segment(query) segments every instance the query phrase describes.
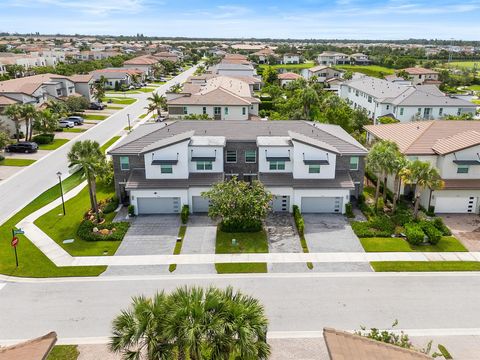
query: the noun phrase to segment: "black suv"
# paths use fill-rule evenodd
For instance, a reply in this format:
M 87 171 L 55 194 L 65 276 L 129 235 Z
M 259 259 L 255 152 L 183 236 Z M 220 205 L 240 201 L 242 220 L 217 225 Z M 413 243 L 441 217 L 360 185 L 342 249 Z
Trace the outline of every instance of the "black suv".
M 6 152 L 29 153 L 34 153 L 38 151 L 38 144 L 34 142 L 19 142 L 17 143 L 8 145 L 5 149 Z
M 89 109 L 94 110 L 103 110 L 105 109 L 105 105 L 99 102 L 94 102 L 90 103 Z

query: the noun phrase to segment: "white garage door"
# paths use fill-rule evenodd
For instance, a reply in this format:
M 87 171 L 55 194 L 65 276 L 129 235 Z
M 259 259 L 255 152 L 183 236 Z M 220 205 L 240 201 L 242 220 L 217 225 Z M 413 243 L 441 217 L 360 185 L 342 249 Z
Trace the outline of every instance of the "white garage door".
M 158 198 L 137 198 L 138 214 L 159 214 L 180 213 L 180 197 L 160 197 Z
M 275 212 L 288 212 L 290 208 L 289 203 L 290 205 L 290 197 L 288 196 L 282 196 L 278 195 L 280 196 L 275 196 L 272 202 L 272 210 Z
M 301 202 L 301 213 L 342 213 L 342 205 L 343 197 L 302 197 Z
M 192 199 L 192 211 L 195 213 L 207 213 L 209 209 L 209 200 L 200 196 L 193 196 Z
M 435 213 L 474 213 L 476 208 L 477 202 L 477 197 L 437 197 L 435 204 Z

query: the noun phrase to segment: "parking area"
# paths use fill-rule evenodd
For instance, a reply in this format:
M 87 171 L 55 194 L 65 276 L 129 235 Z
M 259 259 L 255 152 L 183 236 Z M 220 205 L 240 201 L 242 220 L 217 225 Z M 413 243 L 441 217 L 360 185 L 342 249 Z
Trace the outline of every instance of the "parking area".
M 480 217 L 476 214 L 440 214 L 439 216 L 443 219 L 444 223 L 449 227 L 455 237 L 462 242 L 463 245 L 470 251 L 480 251 Z

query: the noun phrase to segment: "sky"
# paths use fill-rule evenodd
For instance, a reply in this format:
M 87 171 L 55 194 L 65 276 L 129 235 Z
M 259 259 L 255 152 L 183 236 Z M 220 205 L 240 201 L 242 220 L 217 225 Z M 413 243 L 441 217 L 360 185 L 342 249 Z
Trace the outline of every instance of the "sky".
M 480 40 L 480 0 L 453 1 L 449 0 L 332 0 L 328 1 L 318 0 L 253 0 L 243 1 L 221 0 L 25 0 L 0 0 L 0 32 L 17 32 L 22 33 L 39 32 L 43 34 L 66 34 L 133 35 L 140 33 L 151 36 L 222 37 L 222 38 L 237 37 L 309 39 L 407 39 L 412 38 L 474 40 Z

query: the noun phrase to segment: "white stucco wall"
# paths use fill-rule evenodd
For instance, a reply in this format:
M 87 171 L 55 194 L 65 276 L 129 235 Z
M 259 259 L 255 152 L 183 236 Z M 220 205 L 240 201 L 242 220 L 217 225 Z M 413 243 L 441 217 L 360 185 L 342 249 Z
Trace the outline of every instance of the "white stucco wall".
M 190 176 L 188 171 L 189 165 L 188 144 L 189 140 L 150 152 L 144 155 L 145 161 L 145 173 L 147 179 L 166 179 L 170 178 L 175 179 L 186 179 Z M 177 159 L 177 153 L 178 155 L 178 163 L 172 166 L 173 172 L 172 174 L 162 174 L 160 165 L 151 165 L 153 159 Z
M 258 148 L 257 159 L 259 166 L 259 172 L 270 173 L 288 173 L 293 171 L 293 147 L 284 146 L 284 147 L 275 146 L 269 147 L 262 146 Z M 267 157 L 290 157 L 290 161 L 285 161 L 285 170 L 270 170 L 270 162 L 267 161 Z
M 321 149 L 307 145 L 297 141 L 293 141 L 294 145 L 293 167 L 293 172 L 294 178 L 317 179 L 331 179 L 335 178 L 336 155 Z M 309 166 L 304 164 L 304 159 L 309 160 L 328 159 L 330 165 L 320 165 L 320 174 L 313 174 L 309 173 Z
M 188 171 L 192 173 L 214 173 L 223 172 L 223 147 L 217 146 L 218 147 L 210 146 L 191 146 L 187 148 L 189 153 L 188 155 L 189 163 L 188 167 Z M 212 170 L 197 170 L 196 165 L 198 164 L 190 159 L 193 157 L 215 157 L 215 161 L 212 162 Z

